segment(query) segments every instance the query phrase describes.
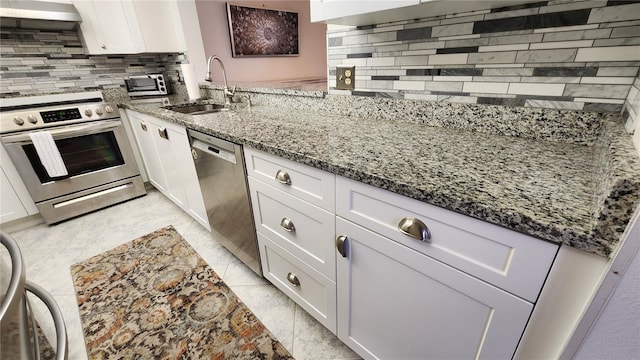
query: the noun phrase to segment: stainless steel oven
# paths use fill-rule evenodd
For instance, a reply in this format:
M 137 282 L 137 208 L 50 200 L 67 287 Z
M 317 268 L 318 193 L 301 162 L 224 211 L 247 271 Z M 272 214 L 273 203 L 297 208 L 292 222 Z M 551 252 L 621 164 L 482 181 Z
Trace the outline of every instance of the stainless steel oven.
M 145 194 L 144 185 L 138 168 L 117 107 L 113 104 L 104 102 L 99 92 L 78 94 L 71 100 L 64 100 L 72 94 L 26 98 L 22 100 L 2 101 L 0 138 L 46 223 L 54 223 Z

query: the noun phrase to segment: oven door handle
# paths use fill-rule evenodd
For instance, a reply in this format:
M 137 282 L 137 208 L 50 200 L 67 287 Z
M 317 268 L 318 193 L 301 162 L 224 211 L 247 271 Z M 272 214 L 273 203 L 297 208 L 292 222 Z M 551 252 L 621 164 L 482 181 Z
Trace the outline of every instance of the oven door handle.
M 117 120 L 111 120 L 92 122 L 73 125 L 69 125 L 57 128 L 47 128 L 36 130 L 34 131 L 49 131 L 54 139 L 62 139 L 82 135 L 87 135 L 92 134 L 106 130 L 118 128 L 123 125 L 119 119 Z M 4 144 L 25 142 L 32 143 L 31 139 L 29 135 L 30 131 L 27 131 L 16 134 L 6 135 L 1 138 Z

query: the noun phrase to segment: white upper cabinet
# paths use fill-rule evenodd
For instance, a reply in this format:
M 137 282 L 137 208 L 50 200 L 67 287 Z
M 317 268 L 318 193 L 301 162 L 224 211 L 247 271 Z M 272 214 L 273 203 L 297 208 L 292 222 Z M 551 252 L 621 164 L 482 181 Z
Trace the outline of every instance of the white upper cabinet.
M 311 22 L 323 21 L 345 17 L 367 14 L 414 5 L 420 4 L 420 0 L 395 0 L 373 1 L 355 1 L 333 0 L 310 0 Z
M 310 0 L 310 16 L 312 22 L 323 22 L 331 24 L 361 26 L 445 15 L 502 7 L 524 4 L 533 0 L 485 0 L 481 1 L 475 0 L 396 0 L 359 1 L 349 0 Z
M 122 54 L 178 52 L 185 51 L 185 47 L 176 3 L 167 1 L 134 1 L 130 0 L 108 1 L 94 1 L 72 0 L 82 17 L 81 32 L 84 47 L 89 54 Z

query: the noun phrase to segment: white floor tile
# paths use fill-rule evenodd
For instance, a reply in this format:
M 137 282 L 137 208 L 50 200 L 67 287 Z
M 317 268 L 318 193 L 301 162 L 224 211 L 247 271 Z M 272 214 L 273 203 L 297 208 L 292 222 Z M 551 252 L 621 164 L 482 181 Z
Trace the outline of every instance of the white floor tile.
M 293 357 L 299 360 L 305 359 L 308 360 L 318 360 L 357 359 L 361 359 L 358 355 L 345 345 L 332 333 L 312 317 L 304 310 L 298 306 L 296 306 L 294 329 Z
M 265 279 L 255 274 L 227 250 L 205 229 L 158 191 L 151 189 L 146 196 L 54 225 L 39 224 L 10 234 L 18 243 L 27 266 L 27 279 L 43 287 L 53 295 L 64 315 L 68 331 L 70 360 L 86 360 L 87 356 L 70 270 L 71 265 L 108 250 L 163 227 L 173 225 L 178 231 L 237 295 L 255 314 L 297 360 L 312 359 L 359 359 L 356 355 L 327 330 Z M 49 339 L 54 340 L 53 323 L 49 321 L 42 304 L 35 306 L 38 318 Z
M 296 303 L 288 297 L 273 285 L 268 284 L 266 285 L 236 286 L 231 287 L 232 291 L 242 300 L 284 346 L 291 353 L 293 350 L 293 330 L 294 318 Z
M 262 277 L 259 276 L 246 266 L 239 260 L 234 256 L 233 256 L 225 273 L 223 277 L 224 282 L 229 286 L 250 285 L 263 285 L 268 284 L 268 281 Z

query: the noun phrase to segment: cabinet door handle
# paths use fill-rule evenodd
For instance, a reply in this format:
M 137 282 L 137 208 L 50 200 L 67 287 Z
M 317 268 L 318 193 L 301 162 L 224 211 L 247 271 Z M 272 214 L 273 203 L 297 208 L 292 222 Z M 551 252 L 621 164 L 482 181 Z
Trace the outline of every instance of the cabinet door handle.
M 347 256 L 347 248 L 346 250 L 347 242 L 347 237 L 343 235 L 341 235 L 336 238 L 336 247 L 341 256 L 346 258 Z
M 168 139 L 168 133 L 166 128 L 159 128 L 158 131 L 161 138 L 169 140 Z
M 280 226 L 284 229 L 289 232 L 293 232 L 295 231 L 295 227 L 293 222 L 289 219 L 285 217 L 281 221 Z
M 141 124 L 140 122 L 140 125 L 143 131 L 147 131 L 147 127 L 146 123 L 142 122 Z
M 427 225 L 420 220 L 412 217 L 406 217 L 399 221 L 398 227 L 399 231 L 404 234 L 417 240 L 425 242 L 431 242 L 431 235 Z
M 300 282 L 296 275 L 290 272 L 289 272 L 287 276 L 287 279 L 293 286 L 298 287 L 300 286 Z
M 291 180 L 290 176 L 287 172 L 282 170 L 278 170 L 276 174 L 275 179 L 282 184 L 291 185 Z

